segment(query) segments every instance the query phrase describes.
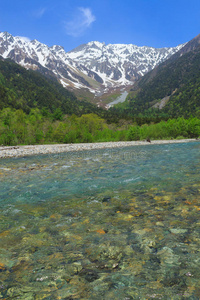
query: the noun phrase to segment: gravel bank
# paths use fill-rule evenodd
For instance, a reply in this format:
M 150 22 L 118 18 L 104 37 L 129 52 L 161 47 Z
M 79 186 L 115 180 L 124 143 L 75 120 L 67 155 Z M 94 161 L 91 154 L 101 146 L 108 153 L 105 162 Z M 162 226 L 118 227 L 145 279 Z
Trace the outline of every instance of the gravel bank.
M 181 140 L 155 140 L 150 142 L 144 141 L 117 142 L 90 143 L 74 144 L 65 144 L 43 145 L 37 145 L 15 146 L 0 146 L 0 158 L 19 157 L 34 155 L 45 154 L 58 153 L 74 151 L 90 150 L 95 149 L 100 149 L 111 148 L 122 147 L 142 145 L 160 144 L 179 143 L 189 142 L 196 141 L 195 139 L 183 139 Z

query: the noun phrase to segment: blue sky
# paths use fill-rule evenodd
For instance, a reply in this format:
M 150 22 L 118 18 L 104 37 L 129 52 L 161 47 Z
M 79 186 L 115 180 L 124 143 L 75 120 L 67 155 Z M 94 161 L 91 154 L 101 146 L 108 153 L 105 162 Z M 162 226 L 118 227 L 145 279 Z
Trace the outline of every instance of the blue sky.
M 57 44 L 62 46 L 68 51 L 84 43 L 94 40 L 107 43 L 128 43 L 140 46 L 165 47 L 175 46 L 188 41 L 200 33 L 200 0 L 55 0 L 0 0 L 0 31 L 7 31 L 15 36 L 23 36 L 31 39 L 36 39 L 50 46 Z

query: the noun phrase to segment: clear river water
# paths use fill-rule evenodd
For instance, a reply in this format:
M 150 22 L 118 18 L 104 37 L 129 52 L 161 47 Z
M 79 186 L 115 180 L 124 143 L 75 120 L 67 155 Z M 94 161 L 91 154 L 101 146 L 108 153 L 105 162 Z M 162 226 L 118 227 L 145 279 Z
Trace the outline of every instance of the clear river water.
M 127 299 L 200 299 L 200 141 L 189 143 L 141 146 L 85 151 L 7 159 L 0 159 L 0 299 L 53 299 Z
M 116 97 L 118 98 L 108 104 L 109 108 L 110 107 L 116 104 L 121 103 L 125 101 L 127 96 L 128 96 L 128 92 L 126 91 L 125 91 L 118 97 Z

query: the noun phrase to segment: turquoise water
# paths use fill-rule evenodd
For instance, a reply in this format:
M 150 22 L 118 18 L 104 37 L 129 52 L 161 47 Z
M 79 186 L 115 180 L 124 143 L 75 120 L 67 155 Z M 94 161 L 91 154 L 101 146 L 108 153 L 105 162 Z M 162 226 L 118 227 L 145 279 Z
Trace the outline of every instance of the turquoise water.
M 200 299 L 200 260 L 199 256 L 200 234 L 200 142 L 190 143 L 140 146 L 66 153 L 7 159 L 0 159 L 0 199 L 1 203 L 0 220 L 0 299 L 146 299 Z

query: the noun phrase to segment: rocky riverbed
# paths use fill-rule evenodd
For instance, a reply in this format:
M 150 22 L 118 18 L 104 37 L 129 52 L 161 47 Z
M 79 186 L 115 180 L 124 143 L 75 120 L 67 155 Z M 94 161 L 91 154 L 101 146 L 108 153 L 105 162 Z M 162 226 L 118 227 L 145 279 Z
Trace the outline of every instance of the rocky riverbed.
M 149 141 L 138 141 L 116 142 L 111 142 L 93 143 L 71 144 L 61 144 L 41 145 L 37 145 L 15 146 L 0 146 L 0 158 L 15 157 L 20 157 L 32 155 L 47 154 L 67 152 L 76 151 L 111 148 L 116 148 L 141 145 L 158 144 L 179 143 L 195 141 L 195 139 L 183 139 L 179 140 L 158 140 L 147 142 Z

